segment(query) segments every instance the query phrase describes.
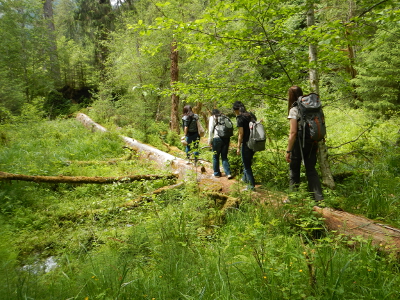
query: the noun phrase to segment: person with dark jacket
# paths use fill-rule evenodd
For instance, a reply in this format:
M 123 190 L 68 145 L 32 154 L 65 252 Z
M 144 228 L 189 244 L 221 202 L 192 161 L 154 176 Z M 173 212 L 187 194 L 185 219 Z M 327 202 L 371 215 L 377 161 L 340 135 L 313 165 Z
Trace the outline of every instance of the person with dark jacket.
M 190 105 L 186 105 L 183 109 L 182 124 L 182 128 L 184 132 L 186 142 L 187 142 L 185 149 L 186 154 L 188 159 L 190 159 L 190 152 L 192 146 L 194 149 L 198 149 L 200 137 L 198 130 L 197 124 L 197 120 L 199 119 L 198 115 L 193 113 L 192 108 Z M 197 160 L 199 153 L 200 152 L 196 151 L 195 150 L 194 155 L 195 160 Z
M 297 99 L 301 96 L 303 96 L 303 92 L 301 88 L 297 86 L 291 86 L 288 91 L 288 118 L 290 122 L 290 128 L 287 148 L 285 157 L 287 162 L 289 163 L 290 173 L 290 190 L 293 191 L 297 189 L 300 183 L 300 175 L 302 156 L 304 157 L 304 162 L 308 184 L 308 189 L 316 201 L 320 201 L 324 199 L 319 176 L 315 167 L 317 160 L 318 143 L 305 140 L 304 145 L 301 145 L 299 139 L 301 127 L 299 125 L 300 116 L 298 108 L 295 104 Z
M 221 112 L 217 109 L 213 109 L 212 114 L 209 118 L 208 137 L 208 142 L 213 152 L 213 165 L 214 177 L 218 178 L 221 177 L 220 166 L 219 160 L 221 158 L 224 171 L 228 179 L 232 178 L 228 157 L 228 153 L 230 141 L 230 137 L 223 138 L 218 135 L 218 132 L 216 127 L 218 123 L 219 118 L 221 117 Z
M 241 157 L 243 165 L 243 176 L 242 180 L 247 184 L 246 190 L 255 190 L 255 180 L 253 174 L 252 167 L 252 163 L 255 152 L 248 147 L 247 144 L 250 134 L 249 124 L 252 119 L 256 120 L 254 114 L 247 112 L 245 107 L 243 103 L 237 100 L 233 105 L 233 110 L 236 116 L 238 131 L 238 135 L 237 154 L 242 156 Z

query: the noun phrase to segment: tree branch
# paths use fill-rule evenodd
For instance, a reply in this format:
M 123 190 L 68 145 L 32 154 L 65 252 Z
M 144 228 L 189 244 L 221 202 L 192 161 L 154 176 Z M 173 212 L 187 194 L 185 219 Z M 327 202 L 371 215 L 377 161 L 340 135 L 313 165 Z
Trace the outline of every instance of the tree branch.
M 359 17 L 362 17 L 363 16 L 374 9 L 376 7 L 383 3 L 388 1 L 389 0 L 384 0 L 374 5 L 360 14 Z
M 327 147 L 330 149 L 336 149 L 341 147 L 347 144 L 355 142 L 364 134 L 371 129 L 372 126 L 370 126 L 370 127 L 366 129 L 361 133 L 360 134 L 356 139 L 349 141 L 338 146 L 332 147 Z

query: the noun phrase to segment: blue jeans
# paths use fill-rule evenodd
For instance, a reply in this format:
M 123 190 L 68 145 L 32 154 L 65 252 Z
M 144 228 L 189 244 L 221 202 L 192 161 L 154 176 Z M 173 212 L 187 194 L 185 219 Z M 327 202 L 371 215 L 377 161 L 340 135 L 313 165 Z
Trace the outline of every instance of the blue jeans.
M 253 175 L 252 166 L 252 162 L 254 155 L 255 152 L 248 147 L 246 143 L 247 142 L 243 142 L 241 148 L 241 156 L 244 170 L 243 171 L 243 181 L 247 183 L 247 187 L 250 189 L 254 189 L 255 185 L 255 180 Z
M 197 131 L 194 133 L 187 133 L 190 135 L 186 136 L 186 142 L 188 143 L 185 148 L 185 150 L 188 160 L 190 157 L 190 152 L 192 146 L 194 149 L 198 149 L 200 137 Z M 195 159 L 198 158 L 199 154 L 199 152 L 198 151 L 194 151 L 193 154 Z
M 213 158 L 213 167 L 214 175 L 217 176 L 221 176 L 220 168 L 219 159 L 221 156 L 222 164 L 225 173 L 227 176 L 231 174 L 230 165 L 228 159 L 228 154 L 230 139 L 228 138 L 224 138 L 224 139 L 217 137 L 218 138 L 213 138 L 212 144 Z
M 306 141 L 304 148 L 302 148 L 304 159 L 304 163 L 306 171 L 306 175 L 308 183 L 308 189 L 311 194 L 316 201 L 322 200 L 324 199 L 321 186 L 320 180 L 316 168 L 318 144 L 314 143 L 307 143 Z M 290 166 L 290 190 L 292 191 L 296 190 L 300 183 L 300 174 L 302 158 L 301 153 L 300 145 L 297 139 L 292 150 Z

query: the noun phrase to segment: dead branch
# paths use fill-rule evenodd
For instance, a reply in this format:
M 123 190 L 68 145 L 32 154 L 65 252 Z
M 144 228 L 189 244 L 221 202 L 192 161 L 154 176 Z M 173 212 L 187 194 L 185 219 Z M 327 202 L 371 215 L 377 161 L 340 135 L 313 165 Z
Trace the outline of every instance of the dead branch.
M 353 140 L 347 142 L 337 146 L 333 147 L 327 147 L 330 149 L 336 149 L 341 147 L 347 144 L 349 144 L 355 142 L 364 134 L 371 129 L 372 126 L 370 126 L 361 133 L 360 133 L 358 137 Z
M 62 183 L 85 184 L 108 184 L 117 182 L 126 183 L 137 181 L 146 180 L 169 179 L 177 179 L 178 176 L 175 174 L 159 175 L 130 175 L 115 177 L 95 177 L 73 176 L 65 176 L 61 175 L 57 176 L 36 176 L 17 174 L 13 174 L 4 172 L 0 172 L 0 180 L 15 180 L 36 182 L 53 183 Z

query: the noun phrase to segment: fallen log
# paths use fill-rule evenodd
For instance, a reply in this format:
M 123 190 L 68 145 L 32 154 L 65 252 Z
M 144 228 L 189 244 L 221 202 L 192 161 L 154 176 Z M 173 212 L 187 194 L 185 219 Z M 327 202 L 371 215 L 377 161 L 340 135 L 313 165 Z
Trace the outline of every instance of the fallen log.
M 168 179 L 177 179 L 177 174 L 157 175 L 130 175 L 115 177 L 95 177 L 73 176 L 65 176 L 61 175 L 57 176 L 36 176 L 17 174 L 8 173 L 4 172 L 0 172 L 0 181 L 3 180 L 9 181 L 14 180 L 50 183 L 61 183 L 84 184 L 108 184 L 118 182 L 123 183 L 127 183 L 135 181 L 147 180 Z
M 329 230 L 335 230 L 344 235 L 353 237 L 357 236 L 361 236 L 367 239 L 371 239 L 373 244 L 376 245 L 387 252 L 400 251 L 400 230 L 384 225 L 375 223 L 371 220 L 348 213 L 328 208 L 315 207 L 314 209 L 324 217 L 326 225 Z M 192 171 L 198 171 L 191 165 L 187 165 L 185 160 L 173 156 L 148 145 L 143 144 L 137 141 L 127 137 L 123 137 L 128 146 L 139 152 L 143 158 L 153 160 L 163 167 L 169 166 L 178 174 L 180 179 L 184 179 Z M 92 130 L 106 131 L 106 129 L 92 121 L 88 116 L 81 114 L 76 117 L 85 125 Z M 213 178 L 211 168 L 203 168 L 202 173 L 197 173 L 198 179 L 209 179 L 216 182 L 222 182 L 221 178 L 217 181 Z M 225 182 L 226 185 L 230 185 L 234 182 Z
M 342 211 L 338 211 L 331 208 L 322 208 L 315 205 L 314 210 L 320 214 L 325 219 L 325 223 L 328 229 L 331 230 L 337 231 L 338 234 L 342 234 L 353 237 L 360 236 L 367 240 L 371 240 L 372 244 L 378 247 L 385 252 L 400 252 L 400 230 L 380 223 L 377 223 L 367 218 Z
M 142 159 L 146 159 L 155 163 L 161 168 L 166 169 L 178 175 L 180 179 L 184 179 L 190 176 L 196 175 L 198 181 L 206 178 L 213 179 L 213 172 L 210 164 L 204 161 L 201 166 L 200 164 L 189 163 L 185 160 L 165 152 L 146 144 L 144 144 L 132 138 L 124 136 L 121 136 L 127 146 L 136 151 Z M 76 119 L 82 123 L 87 128 L 93 131 L 107 132 L 107 129 L 96 123 L 88 116 L 82 113 L 77 113 Z

